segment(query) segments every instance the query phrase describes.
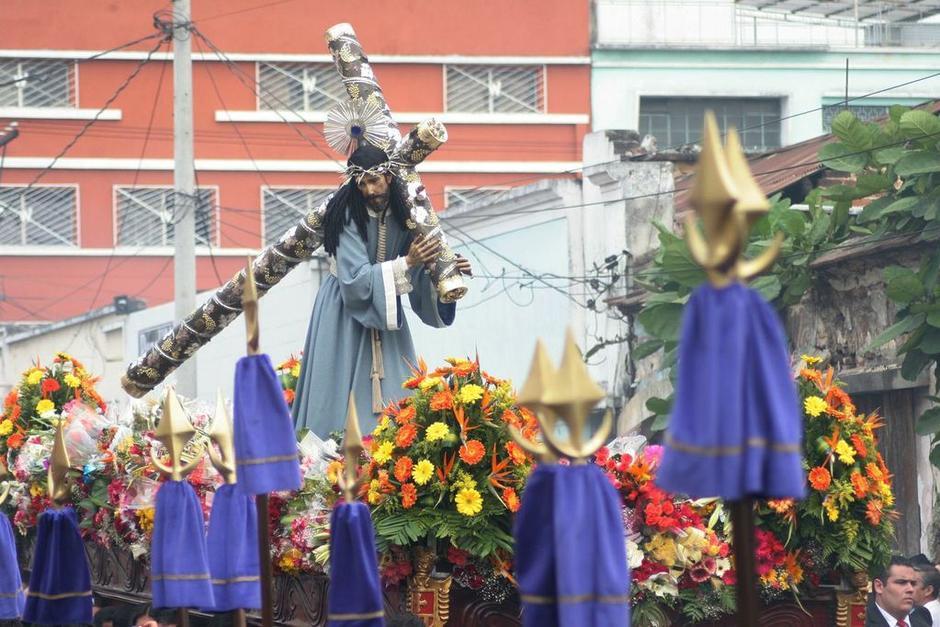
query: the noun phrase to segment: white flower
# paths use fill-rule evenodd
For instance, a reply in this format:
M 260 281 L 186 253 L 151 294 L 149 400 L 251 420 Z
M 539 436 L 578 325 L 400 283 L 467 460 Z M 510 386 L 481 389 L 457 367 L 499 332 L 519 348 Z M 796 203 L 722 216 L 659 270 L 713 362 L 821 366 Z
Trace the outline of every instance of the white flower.
M 731 569 L 731 562 L 729 558 L 717 558 L 716 563 L 715 576 L 722 577 L 727 571 Z
M 637 543 L 627 539 L 626 547 L 627 545 L 627 555 L 628 565 L 631 570 L 638 568 L 642 563 L 644 558 L 644 554 Z
M 667 598 L 676 597 L 678 594 L 678 588 L 675 579 L 667 573 L 659 573 L 650 577 L 647 581 L 649 590 L 659 597 Z

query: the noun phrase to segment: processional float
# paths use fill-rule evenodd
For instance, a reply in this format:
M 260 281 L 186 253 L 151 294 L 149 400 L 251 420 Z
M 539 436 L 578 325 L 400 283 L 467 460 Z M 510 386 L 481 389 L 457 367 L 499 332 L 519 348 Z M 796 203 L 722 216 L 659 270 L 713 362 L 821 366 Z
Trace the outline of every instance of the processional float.
M 449 245 L 422 181 L 415 168 L 448 139 L 444 125 L 432 118 L 420 123 L 403 138 L 390 110 L 367 57 L 351 25 L 343 23 L 326 30 L 326 41 L 350 100 L 330 112 L 327 137 L 332 145 L 345 153 L 350 141 L 370 143 L 388 153 L 395 174 L 405 182 L 410 216 L 405 226 L 428 239 L 440 242 L 437 260 L 428 268 L 442 302 L 455 302 L 467 292 L 456 265 L 456 256 Z M 323 244 L 327 198 L 280 238 L 276 243 L 264 249 L 253 261 L 250 270 L 242 270 L 215 292 L 212 297 L 172 329 L 146 353 L 131 364 L 122 379 L 122 387 L 132 396 L 141 397 L 158 385 L 171 373 L 242 313 L 242 299 L 247 272 L 251 273 L 257 286 L 259 297 L 263 295 L 300 263 L 310 258 Z

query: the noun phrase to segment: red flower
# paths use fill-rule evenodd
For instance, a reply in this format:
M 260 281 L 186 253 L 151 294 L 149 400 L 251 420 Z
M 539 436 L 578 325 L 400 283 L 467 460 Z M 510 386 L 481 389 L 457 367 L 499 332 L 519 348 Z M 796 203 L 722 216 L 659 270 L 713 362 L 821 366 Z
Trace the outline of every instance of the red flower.
M 820 466 L 812 469 L 809 473 L 808 478 L 811 485 L 816 491 L 824 491 L 828 489 L 831 483 L 831 476 L 829 472 L 826 468 Z
M 610 456 L 609 450 L 606 446 L 599 448 L 595 454 L 595 463 L 600 466 L 605 467 Z
M 47 378 L 42 380 L 41 387 L 41 391 L 44 398 L 49 394 L 53 392 L 58 391 L 61 387 L 60 383 L 56 379 L 52 378 Z
M 863 458 L 868 456 L 867 448 L 864 443 L 860 435 L 856 434 L 851 436 L 851 441 L 858 455 Z
M 469 554 L 465 551 L 451 545 L 448 547 L 447 556 L 448 561 L 457 566 L 463 566 L 467 564 L 469 559 Z
M 288 406 L 292 406 L 295 399 L 295 391 L 291 389 L 285 389 L 283 393 L 286 402 Z
M 404 509 L 409 509 L 415 505 L 417 496 L 416 488 L 414 484 L 410 483 L 404 483 L 401 487 L 401 495 L 402 505 Z
M 460 459 L 469 465 L 474 465 L 480 462 L 483 458 L 486 452 L 483 444 L 478 440 L 470 439 L 460 448 L 459 453 Z
M 734 585 L 737 583 L 736 572 L 732 569 L 727 570 L 722 577 L 723 583 L 727 585 Z
M 17 449 L 21 447 L 23 443 L 24 437 L 23 433 L 15 433 L 7 438 L 7 447 L 13 449 Z
M 4 403 L 4 407 L 12 407 L 17 404 L 18 396 L 18 389 L 13 389 L 5 398 Z

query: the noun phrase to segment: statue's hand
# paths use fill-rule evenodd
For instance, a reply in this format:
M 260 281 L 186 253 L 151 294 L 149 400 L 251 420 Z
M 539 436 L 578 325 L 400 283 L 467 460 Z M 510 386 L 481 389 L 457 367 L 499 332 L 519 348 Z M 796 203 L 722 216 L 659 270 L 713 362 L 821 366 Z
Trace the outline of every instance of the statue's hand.
M 412 268 L 420 265 L 433 263 L 437 257 L 440 249 L 440 241 L 437 239 L 426 239 L 419 234 L 412 242 L 406 257 L 406 262 L 409 268 Z

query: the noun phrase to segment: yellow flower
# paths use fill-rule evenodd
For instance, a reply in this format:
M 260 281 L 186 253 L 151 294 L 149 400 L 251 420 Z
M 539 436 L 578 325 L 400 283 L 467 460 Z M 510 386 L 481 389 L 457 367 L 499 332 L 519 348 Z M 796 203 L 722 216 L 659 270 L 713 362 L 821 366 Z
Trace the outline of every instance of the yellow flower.
M 297 363 L 291 368 L 290 373 L 294 378 L 299 378 L 300 371 L 301 367 L 301 363 Z
M 394 449 L 394 446 L 392 442 L 382 442 L 373 454 L 373 459 L 379 464 L 385 464 L 390 460 Z
M 430 389 L 435 387 L 443 381 L 440 377 L 425 377 L 419 385 L 420 390 L 426 392 Z
M 153 507 L 138 509 L 137 513 L 138 523 L 142 531 L 146 533 L 151 533 L 153 529 L 154 517 L 155 511 Z
M 0 422 L 0 436 L 4 436 L 8 435 L 12 432 L 13 428 L 12 422 L 8 420 L 3 420 L 5 421 Z
M 425 485 L 433 475 L 434 471 L 434 466 L 428 459 L 421 459 L 414 467 L 412 471 L 412 476 L 416 485 Z
M 823 358 L 808 355 L 804 353 L 801 358 L 807 365 L 812 366 L 821 362 Z
M 483 502 L 480 494 L 477 490 L 470 488 L 463 488 L 458 492 L 455 500 L 458 512 L 466 516 L 473 516 L 482 511 Z
M 374 505 L 378 504 L 382 499 L 382 494 L 380 490 L 381 482 L 376 479 L 371 481 L 367 496 L 368 504 Z
M 676 545 L 675 540 L 662 534 L 656 534 L 646 545 L 648 552 L 659 562 L 668 568 L 674 566 L 676 562 Z
M 450 431 L 448 426 L 445 422 L 439 421 L 428 426 L 426 430 L 425 437 L 426 441 L 431 442 L 444 439 L 450 436 Z
M 37 403 L 36 408 L 37 412 L 41 415 L 55 410 L 55 404 L 51 400 L 47 399 L 42 399 Z
M 813 417 L 818 417 L 829 407 L 825 400 L 818 396 L 808 396 L 804 402 L 804 409 L 807 414 Z
M 827 514 L 828 518 L 832 523 L 838 520 L 840 514 L 839 510 L 835 504 L 833 503 L 831 499 L 827 499 L 823 504 Z
M 78 377 L 71 373 L 69 373 L 64 376 L 64 381 L 67 386 L 71 388 L 75 388 L 80 387 L 81 381 Z
M 379 421 L 376 427 L 372 433 L 373 437 L 378 437 L 387 428 L 390 423 L 388 416 L 383 415 Z
M 853 447 L 843 440 L 839 440 L 835 450 L 841 462 L 847 465 L 852 465 L 855 460 L 855 451 Z
M 457 481 L 454 481 L 454 486 L 461 489 L 476 489 L 477 483 L 467 472 L 461 471 L 458 475 Z
M 483 389 L 481 386 L 474 384 L 468 384 L 463 386 L 457 395 L 457 399 L 464 405 L 468 405 L 481 398 L 483 394 Z
M 36 385 L 40 383 L 44 376 L 44 371 L 40 369 L 33 369 L 27 376 L 27 383 L 30 385 Z
M 29 491 L 30 491 L 30 495 L 34 498 L 44 493 L 43 489 L 40 485 L 36 483 L 31 483 Z
M 343 462 L 339 460 L 334 460 L 329 463 L 327 467 L 326 473 L 328 481 L 332 484 L 336 484 L 338 480 L 339 474 L 344 470 Z

